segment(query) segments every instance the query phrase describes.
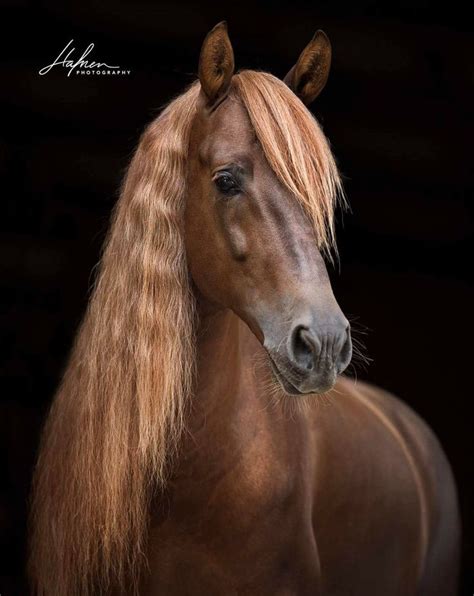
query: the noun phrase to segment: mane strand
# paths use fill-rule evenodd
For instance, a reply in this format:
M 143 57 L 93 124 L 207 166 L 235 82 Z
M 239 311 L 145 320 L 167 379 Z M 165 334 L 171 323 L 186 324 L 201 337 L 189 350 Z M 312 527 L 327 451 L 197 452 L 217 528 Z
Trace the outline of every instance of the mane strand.
M 34 477 L 30 545 L 30 571 L 34 594 L 52 596 L 86 596 L 120 585 L 128 595 L 136 588 L 142 560 L 151 488 L 163 486 L 168 461 L 173 454 L 182 428 L 186 398 L 190 395 L 194 363 L 193 302 L 188 280 L 182 229 L 186 168 L 190 129 L 195 111 L 199 85 L 195 84 L 174 102 L 145 131 L 129 169 L 113 218 L 102 259 L 98 279 L 61 385 L 55 398 L 43 433 L 40 454 Z

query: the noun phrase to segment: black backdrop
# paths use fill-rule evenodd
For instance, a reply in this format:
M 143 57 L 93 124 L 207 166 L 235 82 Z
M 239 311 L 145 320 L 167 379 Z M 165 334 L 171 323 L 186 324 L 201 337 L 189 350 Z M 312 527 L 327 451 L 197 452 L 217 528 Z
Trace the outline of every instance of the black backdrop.
M 353 210 L 339 227 L 341 267 L 332 274 L 335 292 L 343 308 L 367 334 L 364 339 L 372 364 L 358 374 L 397 393 L 423 415 L 438 434 L 453 465 L 459 488 L 464 528 L 463 595 L 473 593 L 472 441 L 471 399 L 472 289 L 469 279 L 473 216 L 472 143 L 473 123 L 474 41 L 466 15 L 453 3 L 389 1 L 383 3 L 338 1 L 239 2 L 232 5 L 146 2 L 122 4 L 113 1 L 70 3 L 55 1 L 6 3 L 2 9 L 0 108 L 1 233 L 2 369 L 3 377 L 0 408 L 1 477 L 0 506 L 0 594 L 27 594 L 24 572 L 27 495 L 40 428 L 86 304 L 92 274 L 124 170 L 144 126 L 171 97 L 179 93 L 195 76 L 199 48 L 206 31 L 223 18 L 227 18 L 238 67 L 261 68 L 283 77 L 317 28 L 325 29 L 333 43 L 333 66 L 328 85 L 313 108 L 331 141 L 345 178 L 345 186 Z M 51 62 L 71 38 L 81 50 L 93 41 L 95 58 L 132 70 L 128 77 L 68 76 L 60 67 L 41 77 L 37 70 Z

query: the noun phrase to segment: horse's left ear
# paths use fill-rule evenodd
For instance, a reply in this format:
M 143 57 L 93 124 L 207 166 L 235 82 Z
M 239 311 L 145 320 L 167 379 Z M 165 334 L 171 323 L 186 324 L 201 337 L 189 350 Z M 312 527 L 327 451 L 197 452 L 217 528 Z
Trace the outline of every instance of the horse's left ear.
M 207 99 L 209 107 L 213 107 L 223 99 L 229 90 L 230 84 L 234 71 L 234 56 L 232 46 L 227 31 L 227 23 L 224 21 L 216 25 L 207 35 L 203 43 L 200 56 L 198 73 L 202 89 Z
M 307 105 L 311 103 L 319 94 L 325 86 L 329 73 L 331 61 L 331 45 L 327 36 L 322 30 L 318 30 L 309 44 L 305 47 L 298 60 L 283 80 L 301 100 Z

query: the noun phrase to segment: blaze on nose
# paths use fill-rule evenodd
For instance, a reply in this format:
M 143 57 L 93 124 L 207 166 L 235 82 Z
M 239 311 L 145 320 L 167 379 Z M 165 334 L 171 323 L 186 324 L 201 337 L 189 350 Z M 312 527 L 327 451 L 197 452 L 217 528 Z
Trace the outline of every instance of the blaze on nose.
M 305 371 L 310 375 L 320 374 L 333 369 L 337 376 L 346 369 L 352 357 L 352 347 L 349 322 L 343 321 L 322 332 L 317 333 L 316 329 L 302 325 L 295 326 L 290 337 L 289 355 L 294 366 L 302 372 Z

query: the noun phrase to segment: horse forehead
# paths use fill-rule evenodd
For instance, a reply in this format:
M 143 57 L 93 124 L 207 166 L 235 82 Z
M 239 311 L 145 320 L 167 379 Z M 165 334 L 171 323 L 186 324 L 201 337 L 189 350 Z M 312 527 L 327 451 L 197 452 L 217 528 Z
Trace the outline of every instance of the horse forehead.
M 234 150 L 236 149 L 242 152 L 246 150 L 249 151 L 256 146 L 256 135 L 245 107 L 237 100 L 233 98 L 227 98 L 213 114 L 210 120 L 209 127 L 209 150 L 214 151 L 227 147 Z

